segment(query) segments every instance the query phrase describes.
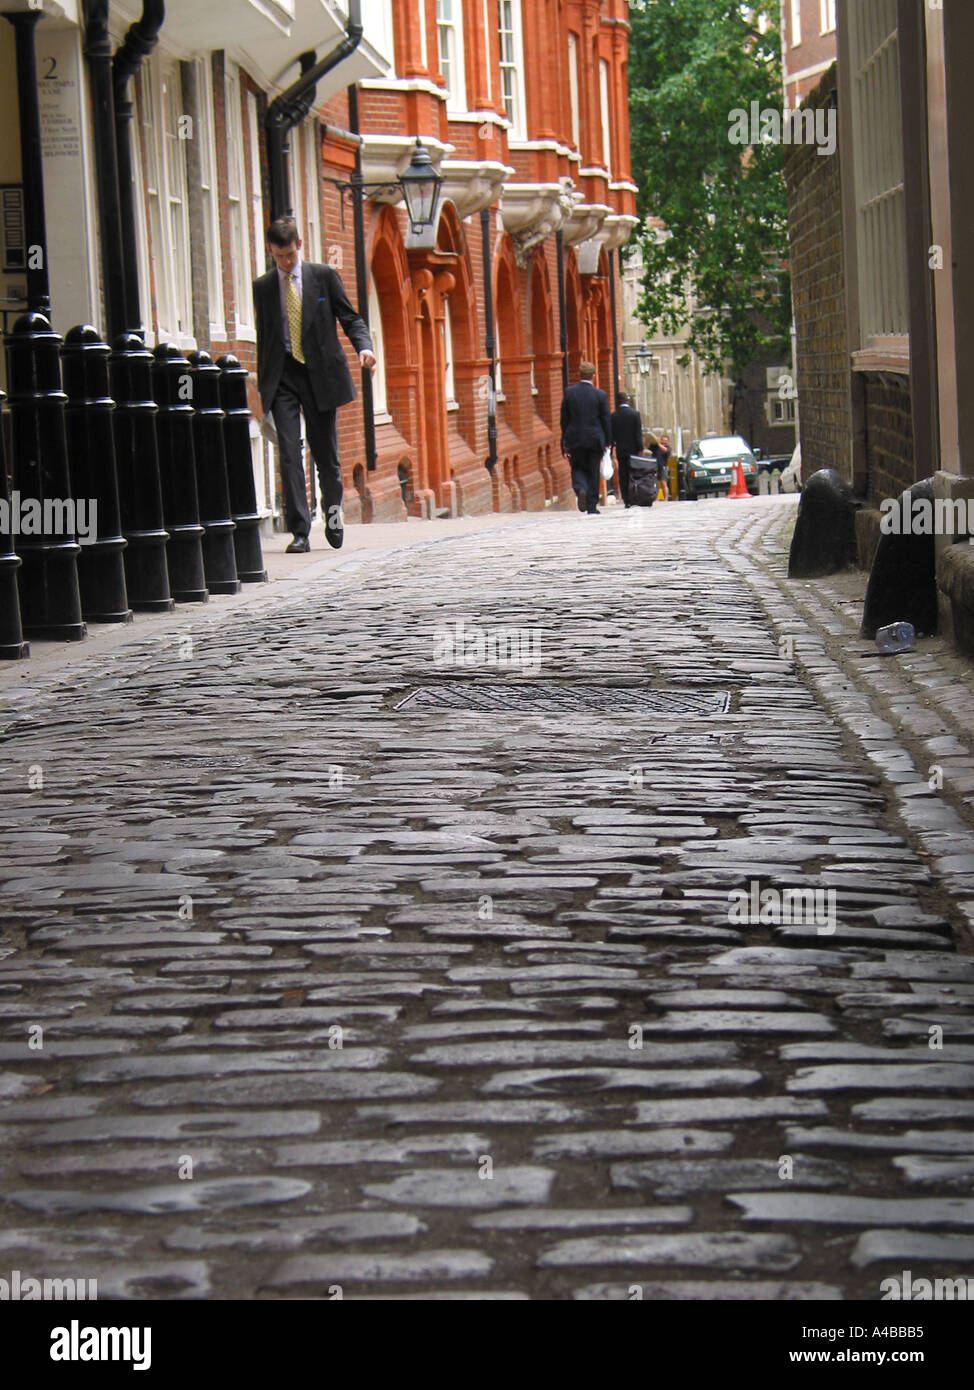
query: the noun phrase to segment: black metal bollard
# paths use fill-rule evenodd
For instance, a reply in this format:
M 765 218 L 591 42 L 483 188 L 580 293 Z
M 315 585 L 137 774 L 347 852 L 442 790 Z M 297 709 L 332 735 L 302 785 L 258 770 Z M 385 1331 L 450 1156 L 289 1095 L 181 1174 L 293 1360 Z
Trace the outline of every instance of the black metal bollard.
M 236 526 L 234 540 L 238 578 L 245 583 L 266 582 L 268 575 L 263 563 L 250 437 L 251 412 L 247 403 L 247 372 L 233 354 L 226 354 L 217 360 L 220 371 L 220 400 L 225 413 L 224 433 L 231 516 Z
M 204 532 L 200 519 L 194 446 L 192 384 L 186 361 L 175 344 L 163 342 L 155 349 L 151 375 L 154 398 L 158 406 L 157 432 L 164 520 L 170 537 L 167 552 L 171 593 L 176 602 L 206 602 L 209 596 L 204 574 L 202 543 Z
M 152 398 L 150 370 L 154 359 L 138 335 L 129 332 L 116 337 L 109 363 L 111 393 L 116 403 L 114 430 L 121 527 L 128 544 L 124 556 L 129 603 L 135 610 L 149 612 L 170 612 L 176 607 L 171 596 L 166 551 L 169 536 L 164 525 L 157 436 L 158 407 Z
M 82 640 L 87 633 L 82 617 L 78 573 L 79 546 L 73 533 L 74 507 L 70 489 L 65 426 L 66 397 L 61 389 L 60 353 L 61 339 L 41 313 L 31 312 L 18 319 L 6 340 L 13 460 L 14 495 L 19 533 L 16 546 L 23 562 L 18 574 L 22 627 L 25 636 L 61 640 Z
M 237 594 L 241 587 L 237 574 L 234 543 L 235 526 L 231 516 L 224 438 L 224 412 L 220 403 L 220 372 L 207 351 L 191 352 L 188 357 L 193 390 L 194 418 L 194 438 L 197 462 L 197 477 L 201 520 L 204 527 L 203 552 L 207 584 L 212 594 Z
M 3 404 L 6 395 L 0 389 L 0 514 L 0 606 L 0 659 L 17 660 L 29 656 L 29 646 L 23 639 L 17 578 L 17 572 L 22 563 L 14 548 L 10 491 L 6 469 L 3 430 Z
M 108 623 L 129 622 L 133 619 L 127 597 L 124 562 L 125 541 L 121 534 L 113 429 L 114 402 L 109 393 L 108 360 L 111 352 L 92 325 L 81 325 L 68 331 L 61 352 L 63 385 L 68 398 L 65 417 L 71 490 L 75 503 L 76 534 L 83 541 L 78 567 L 83 617 L 88 621 Z

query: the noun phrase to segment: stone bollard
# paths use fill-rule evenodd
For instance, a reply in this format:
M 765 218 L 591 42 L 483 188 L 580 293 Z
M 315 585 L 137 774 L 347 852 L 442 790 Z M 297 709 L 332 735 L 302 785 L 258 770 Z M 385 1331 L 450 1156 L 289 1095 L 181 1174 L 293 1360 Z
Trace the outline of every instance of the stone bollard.
M 170 612 L 176 607 L 171 596 L 166 549 L 169 537 L 164 525 L 157 436 L 158 407 L 152 398 L 150 370 L 154 359 L 137 334 L 125 333 L 115 339 L 109 365 L 111 392 L 116 404 L 113 422 L 122 535 L 128 542 L 124 557 L 129 602 L 135 611 Z
M 72 328 L 65 337 L 61 355 L 63 383 L 68 399 L 65 416 L 71 489 L 76 505 L 76 532 L 83 540 L 78 566 L 83 617 L 88 621 L 107 623 L 128 622 L 133 620 L 127 597 L 124 561 L 125 541 L 121 533 L 113 428 L 115 404 L 109 393 L 109 349 L 90 324 Z
M 851 490 L 836 470 L 822 469 L 812 475 L 802 493 L 789 555 L 788 578 L 811 578 L 829 575 L 856 563 L 855 524 L 854 517 L 859 505 Z
M 0 510 L 4 515 L 0 519 L 0 660 L 18 660 L 29 656 L 29 646 L 23 639 L 17 577 L 17 572 L 22 563 L 14 548 L 10 505 L 11 501 L 6 468 L 3 429 L 3 403 L 7 397 L 0 390 Z
M 225 413 L 224 434 L 231 516 L 236 526 L 234 540 L 238 578 L 244 583 L 267 582 L 267 573 L 263 563 L 250 436 L 251 413 L 247 401 L 247 373 L 233 354 L 227 354 L 218 359 L 217 365 L 220 369 L 220 400 Z
M 241 587 L 237 574 L 234 544 L 235 527 L 231 515 L 224 437 L 224 412 L 220 403 L 221 373 L 207 351 L 194 351 L 188 355 L 195 413 L 193 427 L 197 466 L 197 479 L 201 521 L 204 528 L 203 551 L 207 586 L 212 594 L 237 594 Z
M 70 490 L 65 427 L 66 398 L 61 388 L 60 339 L 42 313 L 31 312 L 18 319 L 6 339 L 13 462 L 13 510 L 17 512 L 19 534 L 15 545 L 23 563 L 18 575 L 22 624 L 24 636 L 60 640 L 82 640 L 87 633 L 82 617 L 78 573 L 79 546 L 74 535 L 74 508 Z
M 202 545 L 204 530 L 200 522 L 193 429 L 192 382 L 186 361 L 174 343 L 160 343 L 154 351 L 151 372 L 153 395 L 158 406 L 157 433 L 164 520 L 169 536 L 167 556 L 172 597 L 178 602 L 206 602 L 210 596 L 205 581 Z

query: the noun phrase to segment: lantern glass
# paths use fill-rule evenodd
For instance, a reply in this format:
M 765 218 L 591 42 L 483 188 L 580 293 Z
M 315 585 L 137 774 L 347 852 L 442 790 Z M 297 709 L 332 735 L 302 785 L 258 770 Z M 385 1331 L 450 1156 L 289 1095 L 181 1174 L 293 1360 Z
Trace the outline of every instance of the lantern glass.
M 428 152 L 417 137 L 410 164 L 399 179 L 413 231 L 419 232 L 431 226 L 434 222 L 442 178 L 436 171 Z

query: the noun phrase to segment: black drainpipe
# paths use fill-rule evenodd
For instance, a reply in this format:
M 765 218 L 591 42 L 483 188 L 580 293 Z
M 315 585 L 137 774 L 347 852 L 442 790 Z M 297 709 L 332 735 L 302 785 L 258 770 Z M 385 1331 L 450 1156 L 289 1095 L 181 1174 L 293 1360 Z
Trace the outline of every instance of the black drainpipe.
M 109 0 L 84 0 L 84 53 L 90 80 L 97 182 L 97 199 L 106 335 L 110 342 L 126 328 L 126 289 L 124 268 L 120 249 L 123 244 L 116 151 L 112 75 L 112 50 L 108 24 L 109 16 Z
M 352 177 L 352 191 L 356 284 L 359 315 L 368 329 L 370 325 L 368 287 L 369 281 L 367 265 L 364 214 L 363 163 L 357 87 L 353 84 L 347 88 L 350 134 L 356 140 L 354 169 Z M 362 368 L 361 379 L 367 472 L 374 472 L 377 468 L 373 382 L 371 369 Z
M 612 349 L 613 373 L 613 406 L 617 406 L 620 389 L 619 369 L 618 334 L 616 295 L 615 259 L 617 252 L 611 248 L 607 255 L 609 272 L 609 289 L 611 309 L 611 320 L 613 340 Z
M 557 272 L 560 325 L 560 347 L 562 355 L 562 370 L 563 390 L 567 390 L 569 385 L 569 372 L 567 326 L 566 291 L 566 276 L 563 233 L 561 229 L 556 232 Z
M 143 0 L 142 17 L 130 26 L 112 61 L 112 76 L 114 99 L 114 142 L 117 166 L 118 215 L 121 227 L 120 256 L 124 279 L 124 292 L 119 321 L 110 323 L 110 339 L 125 331 L 143 334 L 139 277 L 136 216 L 132 161 L 132 131 L 133 103 L 129 94 L 130 79 L 137 73 L 143 61 L 155 48 L 165 17 L 164 0 Z M 105 251 L 103 241 L 103 256 L 112 254 Z
M 349 0 L 346 37 L 319 61 L 305 69 L 303 60 L 311 55 L 302 55 L 302 72 L 295 82 L 270 103 L 265 120 L 271 193 L 271 221 L 291 213 L 289 182 L 287 166 L 288 134 L 293 127 L 305 118 L 313 103 L 315 90 L 319 79 L 336 67 L 355 51 L 362 39 L 361 0 Z
M 27 296 L 28 310 L 49 316 L 51 312 L 44 193 L 44 181 L 34 29 L 42 14 L 36 11 L 3 14 L 15 29 L 16 61 L 25 224 Z
M 487 469 L 492 471 L 496 465 L 497 457 L 496 382 L 496 344 L 492 292 L 491 221 L 489 208 L 483 208 L 480 214 L 483 263 L 486 346 L 486 353 L 489 360 L 488 395 L 488 456 L 486 462 Z

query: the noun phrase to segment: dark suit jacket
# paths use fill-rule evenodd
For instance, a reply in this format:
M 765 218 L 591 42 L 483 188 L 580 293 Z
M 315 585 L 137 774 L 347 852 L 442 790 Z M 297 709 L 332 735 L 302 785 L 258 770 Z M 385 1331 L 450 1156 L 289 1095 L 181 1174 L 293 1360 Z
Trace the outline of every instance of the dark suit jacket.
M 563 398 L 561 410 L 562 453 L 570 454 L 574 451 L 595 450 L 603 451 L 610 447 L 612 438 L 608 398 L 605 392 L 597 388 L 590 382 L 580 382 L 568 388 Z
M 324 265 L 303 261 L 301 265 L 302 303 L 302 347 L 316 404 L 322 412 L 352 402 L 356 394 L 346 357 L 337 335 L 337 321 L 357 351 L 374 349 L 366 326 L 347 298 L 341 279 L 335 271 Z M 253 282 L 257 329 L 257 364 L 258 386 L 265 414 L 270 410 L 278 390 L 285 361 L 285 345 L 278 271 L 276 266 Z
M 624 458 L 641 454 L 643 449 L 643 434 L 640 414 L 632 405 L 625 404 L 618 407 L 611 417 L 612 439 L 618 456 Z

